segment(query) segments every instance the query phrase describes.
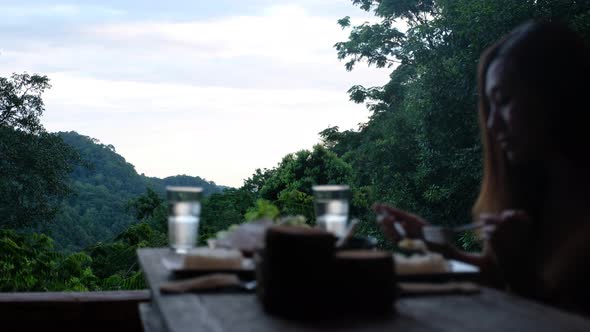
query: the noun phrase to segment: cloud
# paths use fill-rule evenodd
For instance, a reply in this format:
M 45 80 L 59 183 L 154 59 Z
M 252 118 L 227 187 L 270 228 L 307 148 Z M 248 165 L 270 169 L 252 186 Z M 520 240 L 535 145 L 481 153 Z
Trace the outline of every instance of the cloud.
M 367 112 L 363 106 L 350 103 L 345 93 L 316 90 L 287 90 L 243 89 L 216 87 L 198 87 L 186 85 L 104 81 L 54 74 L 54 88 L 48 92 L 45 99 L 48 110 L 59 108 L 60 112 L 47 112 L 44 123 L 49 130 L 53 131 L 74 129 L 83 134 L 98 138 L 108 144 L 113 144 L 122 155 L 135 165 L 138 171 L 154 176 L 168 176 L 174 174 L 194 174 L 228 185 L 238 186 L 258 168 L 275 166 L 285 154 L 311 147 L 319 142 L 318 133 L 329 126 L 337 125 L 343 128 L 356 128 L 358 123 L 366 121 Z
M 0 16 L 4 19 L 19 19 L 35 17 L 61 18 L 68 17 L 74 17 L 83 15 L 88 16 L 114 16 L 123 15 L 126 11 L 102 6 L 90 5 L 58 4 L 41 4 L 37 5 L 7 5 L 1 6 L 1 11 Z
M 290 5 L 268 7 L 261 16 L 238 16 L 205 21 L 177 23 L 173 22 L 149 22 L 110 24 L 90 28 L 84 32 L 88 37 L 115 42 L 127 41 L 129 48 L 156 48 L 162 51 L 188 52 L 194 59 L 214 58 L 218 59 L 247 57 L 252 56 L 290 62 L 333 62 L 335 53 L 332 47 L 334 43 L 347 38 L 347 32 L 341 30 L 337 24 L 335 19 L 309 15 L 302 7 Z M 325 55 L 329 55 L 330 59 L 326 59 Z
M 62 4 L 56 4 L 52 5 L 24 6 L 2 6 L 2 12 L 3 12 L 2 16 L 13 17 L 21 18 L 31 16 L 74 16 L 80 14 L 80 7 L 78 6 Z
M 338 83 L 345 81 L 343 66 L 337 61 L 333 43 L 346 39 L 348 31 L 342 31 L 336 23 L 336 18 L 312 15 L 299 6 L 283 5 L 268 8 L 257 16 L 233 16 L 216 19 L 182 22 L 147 21 L 120 23 L 105 23 L 82 25 L 75 29 L 65 29 L 52 36 L 20 38 L 5 43 L 0 67 L 25 68 L 30 71 L 53 72 L 72 72 L 100 79 L 148 81 L 153 82 L 180 82 L 201 85 L 219 85 L 292 88 L 307 87 L 345 89 L 345 85 Z
M 222 184 L 238 186 L 257 168 L 274 166 L 287 153 L 310 147 L 319 142 L 318 131 L 337 125 L 344 129 L 354 128 L 369 116 L 364 106 L 351 103 L 345 91 L 353 84 L 381 85 L 387 82 L 390 70 L 359 67 L 349 74 L 337 59 L 333 44 L 346 38 L 349 31 L 342 31 L 335 21 L 341 16 L 312 11 L 308 5 L 273 5 L 255 14 L 183 19 L 150 17 L 132 20 L 124 15 L 119 19 L 65 20 L 39 26 L 35 20 L 23 20 L 17 27 L 0 21 L 0 76 L 24 71 L 48 74 L 54 87 L 46 95 L 46 113 L 43 120 L 48 129 L 54 131 L 75 130 L 112 145 L 141 172 L 155 176 L 166 176 L 183 173 L 202 176 Z M 76 10 L 83 16 L 89 7 L 73 7 L 60 8 L 62 15 L 76 16 Z M 341 6 L 330 0 L 314 6 Z M 353 19 L 353 23 L 361 23 L 368 18 L 362 15 Z

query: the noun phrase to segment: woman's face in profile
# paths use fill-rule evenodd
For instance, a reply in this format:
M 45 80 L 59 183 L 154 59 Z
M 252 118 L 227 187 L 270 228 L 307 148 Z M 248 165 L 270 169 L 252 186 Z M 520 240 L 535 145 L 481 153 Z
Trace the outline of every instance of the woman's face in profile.
M 496 142 L 504 151 L 509 162 L 518 163 L 538 160 L 542 155 L 546 133 L 544 129 L 544 122 L 541 118 L 544 113 L 541 109 L 540 96 L 535 96 L 522 80 L 509 61 L 504 58 L 498 58 L 491 63 L 486 74 L 486 87 L 485 91 L 489 106 L 489 112 L 486 125 Z

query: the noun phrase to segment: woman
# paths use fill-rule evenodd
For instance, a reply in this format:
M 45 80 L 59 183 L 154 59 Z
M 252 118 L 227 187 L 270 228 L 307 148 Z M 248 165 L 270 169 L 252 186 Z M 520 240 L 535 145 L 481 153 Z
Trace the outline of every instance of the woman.
M 558 24 L 543 22 L 529 22 L 519 27 L 485 51 L 480 60 L 478 77 L 479 97 L 479 119 L 484 151 L 484 174 L 478 198 L 473 208 L 474 219 L 495 226 L 480 255 L 467 254 L 453 247 L 430 247 L 448 257 L 468 262 L 479 266 L 485 281 L 490 285 L 506 288 L 518 294 L 576 310 L 583 310 L 590 314 L 590 267 L 585 266 L 590 260 L 590 166 L 587 156 L 590 113 L 586 102 L 588 87 L 586 80 L 590 78 L 588 47 L 582 38 L 567 28 Z M 399 240 L 399 235 L 393 226 L 393 222 L 399 222 L 410 237 L 420 238 L 422 227 L 429 223 L 419 217 L 385 205 L 376 205 L 375 211 L 389 215 L 382 222 L 382 230 L 393 240 Z

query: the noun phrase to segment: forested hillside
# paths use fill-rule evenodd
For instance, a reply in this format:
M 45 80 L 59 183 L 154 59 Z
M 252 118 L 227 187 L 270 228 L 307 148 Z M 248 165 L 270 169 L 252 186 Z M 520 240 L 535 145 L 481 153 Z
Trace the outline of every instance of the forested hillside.
M 205 196 L 222 191 L 224 187 L 218 187 L 214 182 L 210 182 L 198 177 L 183 175 L 174 176 L 161 179 L 138 174 L 133 166 L 117 153 L 114 146 L 103 144 L 97 139 L 81 135 L 73 131 L 56 134 L 80 156 L 81 164 L 75 167 L 69 178 L 71 192 L 64 202 L 61 209 L 54 222 L 45 225 L 41 230 L 51 236 L 55 241 L 56 248 L 68 251 L 77 251 L 96 243 L 110 240 L 127 228 L 134 220 L 128 205 L 129 201 L 144 193 L 148 187 L 152 189 L 163 197 L 166 185 L 198 186 L 203 187 Z

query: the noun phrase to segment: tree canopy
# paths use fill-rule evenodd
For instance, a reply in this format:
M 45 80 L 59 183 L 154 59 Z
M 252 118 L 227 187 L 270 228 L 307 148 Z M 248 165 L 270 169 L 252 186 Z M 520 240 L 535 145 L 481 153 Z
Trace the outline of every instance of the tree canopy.
M 343 28 L 351 30 L 348 40 L 334 44 L 338 58 L 345 60 L 345 69 L 352 70 L 362 62 L 371 66 L 392 68 L 389 82 L 379 87 L 352 86 L 349 91 L 350 100 L 365 104 L 371 113 L 369 121 L 356 131 L 340 131 L 336 128 L 328 128 L 321 133 L 324 144 L 350 164 L 355 172 L 354 180 L 357 186 L 369 188 L 373 195 L 370 200 L 386 201 L 401 208 L 417 212 L 435 223 L 452 225 L 469 222 L 471 208 L 478 190 L 481 174 L 481 152 L 476 113 L 477 96 L 476 83 L 476 68 L 482 51 L 519 24 L 531 19 L 547 19 L 565 22 L 586 37 L 590 36 L 590 2 L 584 1 L 443 0 L 430 1 L 414 0 L 351 0 L 361 9 L 375 14 L 379 21 L 351 27 L 348 16 L 338 21 Z
M 57 135 L 46 132 L 39 119 L 44 110 L 41 94 L 50 87 L 48 78 L 44 76 L 25 74 L 14 74 L 9 78 L 0 77 L 0 216 L 0 227 L 23 227 L 52 221 L 58 211 L 61 202 L 69 192 L 68 180 L 69 174 L 78 162 L 78 154 L 63 142 Z
M 30 75 L 26 73 L 20 74 L 15 73 L 9 78 L 0 77 L 0 126 L 8 127 L 30 133 L 37 133 L 45 130 L 40 122 L 40 118 L 44 110 L 44 104 L 42 98 L 42 94 L 51 87 L 47 76 L 34 75 Z
M 144 209 L 139 202 L 129 203 L 145 193 L 149 187 L 147 200 L 164 197 L 166 185 L 202 186 L 206 196 L 221 192 L 224 188 L 202 178 L 183 175 L 173 176 L 162 179 L 138 174 L 133 165 L 126 161 L 124 157 L 118 154 L 114 146 L 102 143 L 97 139 L 71 132 L 58 132 L 59 137 L 80 156 L 81 164 L 75 167 L 69 176 L 71 193 L 64 202 L 53 223 L 36 229 L 51 235 L 55 239 L 56 247 L 61 250 L 74 251 L 83 249 L 98 242 L 104 242 L 114 238 L 137 220 L 143 219 Z

